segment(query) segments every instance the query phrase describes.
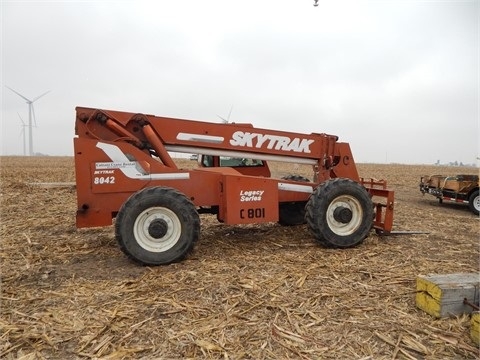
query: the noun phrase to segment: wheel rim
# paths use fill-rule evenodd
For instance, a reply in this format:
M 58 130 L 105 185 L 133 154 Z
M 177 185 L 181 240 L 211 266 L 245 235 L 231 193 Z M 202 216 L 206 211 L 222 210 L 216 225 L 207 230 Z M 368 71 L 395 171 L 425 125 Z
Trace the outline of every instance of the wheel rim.
M 347 236 L 352 234 L 361 226 L 363 211 L 360 202 L 355 197 L 348 195 L 341 195 L 333 200 L 327 208 L 326 218 L 329 228 L 336 234 L 342 236 Z M 342 213 L 348 213 L 349 216 L 341 216 Z
M 179 240 L 181 233 L 181 224 L 177 215 L 172 211 L 167 208 L 161 207 L 152 207 L 141 212 L 134 222 L 133 232 L 136 240 L 139 245 L 146 250 L 152 252 L 163 252 L 173 247 Z M 160 231 L 158 230 L 159 224 L 163 224 Z
M 480 195 L 477 195 L 473 200 L 473 205 L 475 209 L 475 210 L 480 211 Z

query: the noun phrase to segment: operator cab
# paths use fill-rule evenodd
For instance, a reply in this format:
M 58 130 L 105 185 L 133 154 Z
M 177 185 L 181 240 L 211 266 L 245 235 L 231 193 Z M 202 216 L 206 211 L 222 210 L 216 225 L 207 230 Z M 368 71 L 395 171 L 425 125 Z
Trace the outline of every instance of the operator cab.
M 225 156 L 199 155 L 198 162 L 200 167 L 231 167 L 239 172 L 244 175 L 259 176 L 266 177 L 270 177 L 271 175 L 269 168 L 266 162 L 261 160 L 256 159 L 242 158 Z

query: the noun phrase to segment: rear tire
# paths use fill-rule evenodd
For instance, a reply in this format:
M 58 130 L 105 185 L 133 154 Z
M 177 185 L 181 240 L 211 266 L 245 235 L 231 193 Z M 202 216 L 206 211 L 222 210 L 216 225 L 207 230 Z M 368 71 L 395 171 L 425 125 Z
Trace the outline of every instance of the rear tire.
M 294 203 L 283 203 L 279 204 L 279 219 L 278 223 L 283 226 L 290 226 L 301 225 L 306 223 L 305 218 L 305 210 L 306 202 L 296 202 Z
M 287 175 L 281 178 L 282 179 L 291 181 L 306 182 L 310 182 L 310 180 L 304 176 L 298 175 L 292 174 L 294 175 Z
M 291 203 L 279 203 L 279 219 L 278 224 L 285 226 L 290 226 L 301 225 L 306 223 L 305 216 L 305 208 L 306 202 L 295 202 Z M 309 179 L 300 175 L 288 175 L 281 178 L 285 180 L 303 182 L 310 182 Z
M 137 192 L 130 196 L 120 209 L 115 222 L 115 229 L 116 239 L 121 249 L 129 258 L 143 265 L 163 265 L 182 260 L 193 248 L 194 242 L 198 239 L 200 230 L 200 222 L 198 214 L 194 205 L 186 196 L 175 189 L 166 187 L 150 187 Z
M 373 225 L 374 212 L 371 198 L 367 191 L 361 184 L 349 179 L 340 178 L 336 178 L 327 181 L 317 187 L 309 199 L 306 206 L 306 220 L 309 228 L 314 236 L 322 245 L 327 247 L 346 248 L 356 246 L 363 242 L 368 235 Z
M 479 215 L 480 211 L 480 201 L 479 190 L 477 189 L 470 195 L 469 200 L 469 207 L 472 212 L 476 215 Z

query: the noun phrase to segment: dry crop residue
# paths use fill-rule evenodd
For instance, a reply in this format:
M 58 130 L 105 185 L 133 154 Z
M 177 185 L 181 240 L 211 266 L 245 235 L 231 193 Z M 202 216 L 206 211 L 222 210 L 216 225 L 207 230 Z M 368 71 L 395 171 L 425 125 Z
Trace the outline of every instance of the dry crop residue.
M 469 337 L 469 315 L 437 320 L 415 307 L 415 280 L 417 275 L 433 273 L 477 272 L 479 268 L 479 219 L 463 205 L 440 204 L 432 197 L 422 196 L 418 188 L 419 176 L 432 174 L 479 173 L 475 168 L 444 168 L 429 166 L 358 164 L 361 177 L 387 178 L 396 193 L 394 230 L 422 230 L 430 233 L 404 236 L 380 237 L 373 233 L 358 247 L 344 250 L 326 249 L 317 245 L 305 226 L 285 227 L 275 224 L 248 226 L 230 226 L 219 224 L 213 216 L 202 215 L 202 234 L 192 254 L 184 262 L 162 267 L 141 267 L 129 261 L 117 247 L 112 228 L 75 230 L 76 201 L 74 188 L 44 188 L 28 184 L 32 182 L 74 182 L 73 158 L 67 157 L 2 157 L 1 162 L 1 275 L 0 358 L 111 359 L 143 358 L 148 359 L 220 358 L 227 359 L 403 359 L 478 358 L 478 350 Z M 297 174 L 310 177 L 306 169 L 297 166 L 272 164 L 275 175 Z M 193 166 L 187 159 L 184 166 Z

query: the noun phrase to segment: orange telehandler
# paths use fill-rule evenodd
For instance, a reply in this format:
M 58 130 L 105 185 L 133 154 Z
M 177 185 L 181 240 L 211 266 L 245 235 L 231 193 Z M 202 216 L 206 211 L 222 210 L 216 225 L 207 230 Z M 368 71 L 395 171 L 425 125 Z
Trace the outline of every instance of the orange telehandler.
M 182 260 L 193 247 L 200 234 L 200 213 L 215 214 L 219 221 L 226 224 L 241 224 L 275 222 L 285 225 L 307 224 L 314 238 L 327 247 L 347 248 L 360 244 L 373 228 L 379 233 L 390 234 L 393 222 L 394 192 L 386 187 L 386 181 L 360 178 L 348 143 L 338 142 L 337 136 L 320 133 L 305 134 L 256 128 L 250 124 L 216 123 L 80 107 L 76 107 L 76 114 L 74 146 L 77 205 L 76 224 L 78 228 L 108 226 L 114 224 L 116 239 L 122 251 L 133 260 L 144 265 L 162 265 Z M 313 181 L 301 176 L 289 176 L 279 179 L 271 177 L 267 161 L 277 161 L 312 165 Z M 198 155 L 199 167 L 194 169 L 179 169 L 170 155 L 170 151 Z

